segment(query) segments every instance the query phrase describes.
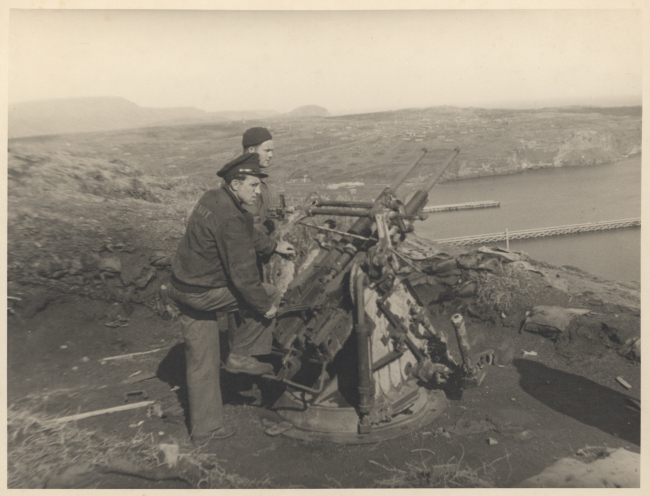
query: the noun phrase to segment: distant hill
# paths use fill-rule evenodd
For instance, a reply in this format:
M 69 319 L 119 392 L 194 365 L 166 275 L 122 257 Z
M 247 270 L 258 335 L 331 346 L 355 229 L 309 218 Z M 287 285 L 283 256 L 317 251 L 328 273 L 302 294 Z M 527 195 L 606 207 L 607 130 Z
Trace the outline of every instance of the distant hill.
M 146 127 L 262 119 L 281 115 L 277 112 L 268 110 L 207 112 L 193 107 L 159 108 L 141 107 L 126 99 L 118 97 L 95 97 L 70 99 L 42 100 L 9 105 L 8 122 L 9 138 L 82 132 L 105 131 L 122 129 Z
M 293 118 L 300 117 L 329 117 L 330 115 L 327 109 L 314 105 L 308 105 L 306 106 L 302 106 L 282 115 L 282 117 L 289 117 Z

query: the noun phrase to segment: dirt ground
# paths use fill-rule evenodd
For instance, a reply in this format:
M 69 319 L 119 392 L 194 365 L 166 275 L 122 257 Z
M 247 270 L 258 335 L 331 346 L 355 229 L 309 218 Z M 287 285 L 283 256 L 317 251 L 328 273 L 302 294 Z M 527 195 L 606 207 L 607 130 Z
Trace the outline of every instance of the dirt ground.
M 279 420 L 262 393 L 273 393 L 263 381 L 222 374 L 226 421 L 239 429 L 236 436 L 222 442 L 218 457 L 225 470 L 254 480 L 269 477 L 275 487 L 373 487 L 392 475 L 384 467 L 404 469 L 410 464 L 439 464 L 462 460 L 470 467 L 491 476 L 497 486 L 508 487 L 538 473 L 560 457 L 570 456 L 586 446 L 622 447 L 639 453 L 640 445 L 640 414 L 625 400 L 629 397 L 640 399 L 640 367 L 599 344 L 571 346 L 560 352 L 553 343 L 540 336 L 517 332 L 516 328 L 468 324 L 469 332 L 507 333 L 515 339 L 517 354 L 510 367 L 490 366 L 483 386 L 449 398 L 446 411 L 431 424 L 407 436 L 370 445 L 341 445 L 265 436 L 262 419 Z M 144 408 L 77 421 L 77 426 L 127 439 L 137 430 L 153 434 L 160 443 L 176 443 L 189 450 L 184 375 L 184 357 L 178 322 L 162 320 L 148 308 L 137 306 L 129 318 L 128 327 L 108 328 L 103 323 L 109 304 L 76 296 L 59 299 L 30 319 L 19 321 L 10 317 L 8 340 L 8 403 L 19 403 L 31 394 L 43 398 L 43 411 L 54 416 L 97 410 L 123 404 L 127 392 L 144 391 L 145 397 L 160 402 L 165 411 L 178 412 L 165 418 L 147 418 Z M 98 487 L 169 487 L 169 483 L 154 483 L 127 477 L 107 476 Z M 102 362 L 104 357 L 160 349 L 129 360 Z M 455 425 L 466 425 L 467 434 L 452 434 L 448 438 L 435 431 L 439 426 L 451 431 Z M 135 384 L 122 384 L 123 380 L 134 374 L 154 377 Z M 449 331 L 448 315 L 440 315 L 434 325 Z M 614 379 L 621 375 L 633 388 L 625 391 Z M 562 304 L 562 295 L 549 295 L 544 303 Z M 523 350 L 537 352 L 537 356 L 522 357 Z M 634 315 L 627 313 L 618 318 L 634 320 Z M 499 444 L 490 445 L 487 438 L 494 438 Z M 579 308 L 591 307 L 585 300 Z
M 380 487 L 397 473 L 415 467 L 454 463 L 470 469 L 499 487 L 511 487 L 536 474 L 560 458 L 575 455 L 588 446 L 619 448 L 640 452 L 640 412 L 630 400 L 640 400 L 640 365 L 619 355 L 616 350 L 627 337 L 640 336 L 639 287 L 601 280 L 570 268 L 556 268 L 537 263 L 549 273 L 568 281 L 568 291 L 541 285 L 528 306 L 516 306 L 506 319 L 484 320 L 465 317 L 469 334 L 494 339 L 512 339 L 515 357 L 508 367 L 489 366 L 481 388 L 446 392 L 446 408 L 432 423 L 402 437 L 373 444 L 347 445 L 267 436 L 262 420 L 279 421 L 272 407 L 278 389 L 263 380 L 222 374 L 226 422 L 237 427 L 237 435 L 220 443 L 217 461 L 224 471 L 270 487 L 341 488 Z M 114 199 L 58 187 L 50 191 L 46 180 L 36 189 L 20 190 L 27 166 L 12 187 L 9 202 L 8 290 L 9 300 L 7 343 L 8 405 L 24 406 L 55 417 L 123 405 L 127 401 L 147 399 L 160 403 L 166 415 L 161 418 L 142 408 L 79 420 L 76 426 L 129 441 L 137 432 L 150 434 L 156 443 L 178 444 L 182 450 L 190 451 L 183 345 L 178 321 L 163 319 L 156 311 L 157 288 L 169 279 L 168 267 L 151 265 L 152 261 L 173 252 L 180 238 L 187 209 L 184 203 L 166 204 L 131 198 Z M 519 331 L 519 325 L 531 305 L 553 305 L 591 310 L 601 324 L 596 333 L 577 334 L 558 343 L 539 335 Z M 154 481 L 108 473 L 96 485 L 101 488 L 186 488 L 184 481 Z M 447 333 L 454 356 L 459 357 L 450 320 L 457 307 L 448 303 L 431 305 L 434 327 Z M 113 356 L 152 351 L 127 360 L 104 360 Z M 616 379 L 619 375 L 632 387 L 628 391 Z
M 508 367 L 489 366 L 482 387 L 448 394 L 446 410 L 430 425 L 399 438 L 370 445 L 341 445 L 267 436 L 261 419 L 280 420 L 272 409 L 275 390 L 262 380 L 222 374 L 226 422 L 237 427 L 237 436 L 221 442 L 218 460 L 225 470 L 253 480 L 269 479 L 274 487 L 373 487 L 392 476 L 391 469 L 404 470 L 410 465 L 462 463 L 502 487 L 512 486 L 544 469 L 558 458 L 570 456 L 586 446 L 622 447 L 640 452 L 640 413 L 626 399 L 640 399 L 640 366 L 618 355 L 606 342 L 583 339 L 560 346 L 539 335 L 518 332 L 518 327 L 467 320 L 469 335 L 482 334 L 497 338 L 510 337 L 515 343 L 515 358 Z M 158 443 L 178 444 L 188 451 L 187 403 L 184 376 L 184 352 L 178 321 L 164 320 L 145 304 L 133 304 L 129 316 L 115 320 L 117 302 L 75 294 L 60 295 L 32 315 L 21 315 L 20 309 L 8 319 L 8 400 L 10 405 L 40 398 L 42 411 L 54 417 L 123 405 L 128 393 L 143 391 L 133 397 L 158 401 L 166 412 L 165 418 L 148 417 L 144 408 L 76 421 L 79 427 L 127 439 L 139 431 L 152 434 Z M 619 329 L 639 330 L 639 310 L 605 302 L 592 291 L 586 296 L 571 295 L 550 288 L 536 296 L 535 303 L 588 309 L 616 320 Z M 125 476 L 106 475 L 97 487 L 184 487 L 181 482 L 153 482 Z M 432 307 L 435 327 L 453 337 L 450 321 L 452 309 L 440 305 Z M 102 361 L 105 357 L 157 350 L 126 360 Z M 615 380 L 621 375 L 632 387 L 628 392 Z M 121 259 L 146 256 L 142 253 L 121 253 Z M 151 377 L 136 383 L 123 384 L 129 378 Z M 524 350 L 537 352 L 537 356 L 523 356 Z M 165 270 L 160 270 L 154 284 L 164 277 Z M 524 314 L 512 316 L 514 323 L 524 318 Z M 459 354 L 450 338 L 455 357 Z M 121 327 L 107 327 L 117 321 Z M 440 426 L 452 434 L 440 433 Z M 490 437 L 499 444 L 487 444 Z

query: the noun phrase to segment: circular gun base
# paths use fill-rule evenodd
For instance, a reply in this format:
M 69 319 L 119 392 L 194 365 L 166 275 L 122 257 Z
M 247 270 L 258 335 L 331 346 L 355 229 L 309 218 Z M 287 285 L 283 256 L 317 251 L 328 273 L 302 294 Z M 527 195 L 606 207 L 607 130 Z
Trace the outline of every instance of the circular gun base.
M 373 425 L 369 433 L 359 434 L 358 429 L 359 417 L 356 410 L 350 406 L 333 406 L 309 405 L 302 401 L 299 394 L 288 392 L 282 395 L 273 408 L 280 416 L 295 426 L 282 434 L 292 438 L 313 441 L 324 441 L 345 444 L 358 444 L 373 443 L 402 436 L 425 427 L 438 417 L 445 410 L 447 403 L 444 391 L 429 391 L 419 388 L 418 397 L 413 405 L 406 411 L 394 416 L 390 422 L 383 422 L 377 425 Z

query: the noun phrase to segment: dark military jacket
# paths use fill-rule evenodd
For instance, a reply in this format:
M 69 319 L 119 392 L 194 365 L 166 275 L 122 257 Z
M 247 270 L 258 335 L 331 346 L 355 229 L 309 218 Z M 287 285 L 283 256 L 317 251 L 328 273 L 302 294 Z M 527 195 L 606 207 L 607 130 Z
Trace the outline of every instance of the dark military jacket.
M 277 242 L 253 227 L 253 216 L 244 210 L 240 201 L 224 185 L 221 189 L 211 190 L 205 193 L 197 203 L 190 217 L 186 231 L 178 247 L 172 266 L 172 284 L 180 291 L 197 293 L 220 287 L 229 287 L 238 293 L 249 306 L 261 314 L 266 313 L 271 307 L 271 302 L 262 286 L 256 262 L 256 253 L 270 255 L 277 247 Z

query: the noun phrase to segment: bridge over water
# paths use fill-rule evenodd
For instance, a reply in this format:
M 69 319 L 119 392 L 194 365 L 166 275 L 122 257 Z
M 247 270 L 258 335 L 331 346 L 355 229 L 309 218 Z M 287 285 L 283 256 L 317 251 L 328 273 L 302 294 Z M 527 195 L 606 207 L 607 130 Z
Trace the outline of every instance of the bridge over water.
M 429 213 L 447 211 L 463 210 L 468 209 L 495 208 L 500 206 L 500 202 L 496 201 L 479 201 L 477 202 L 469 202 L 457 204 L 442 205 L 436 206 L 437 205 L 425 206 L 422 212 Z
M 632 227 L 640 227 L 641 223 L 641 218 L 631 218 L 618 220 L 559 226 L 526 230 L 506 231 L 497 233 L 449 238 L 435 240 L 436 242 L 460 246 L 521 239 L 527 239 L 570 234 L 599 231 Z

